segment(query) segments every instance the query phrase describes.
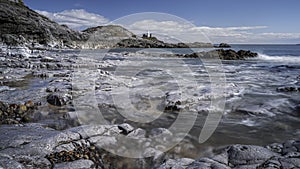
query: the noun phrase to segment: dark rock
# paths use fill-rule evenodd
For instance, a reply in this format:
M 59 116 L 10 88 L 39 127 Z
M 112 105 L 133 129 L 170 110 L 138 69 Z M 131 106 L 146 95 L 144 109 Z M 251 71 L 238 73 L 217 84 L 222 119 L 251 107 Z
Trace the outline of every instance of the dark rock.
M 296 87 L 292 86 L 290 87 L 278 87 L 276 90 L 279 92 L 300 92 L 300 87 Z
M 0 101 L 0 124 L 14 124 L 25 123 L 30 121 L 36 106 L 32 101 L 28 101 L 23 104 L 8 104 Z
M 165 111 L 177 111 L 181 110 L 181 93 L 175 92 L 168 92 L 167 94 L 166 92 L 165 107 Z
M 280 155 L 267 149 L 259 146 L 237 145 L 234 145 L 229 147 L 227 152 L 228 152 L 229 163 L 234 166 L 245 165 L 249 165 L 253 164 L 262 163 L 270 158 L 274 156 L 278 156 Z
M 52 105 L 57 106 L 62 106 L 67 105 L 67 104 L 72 98 L 72 96 L 68 94 L 62 93 L 55 93 L 53 94 L 49 94 L 47 97 L 47 102 Z
M 285 155 L 292 152 L 300 152 L 299 145 L 300 143 L 296 141 L 292 140 L 291 140 L 289 141 L 288 141 L 283 144 L 282 155 Z
M 220 45 L 216 47 L 220 48 L 231 48 L 231 46 L 230 45 L 225 43 L 221 43 L 222 44 L 218 44 Z
M 0 7 L 1 11 L 0 14 L 0 18 L 1 23 L 0 28 L 1 35 L 0 37 L 1 41 L 9 45 L 18 45 L 26 43 L 31 44 L 27 47 L 33 48 L 35 47 L 34 43 L 38 44 L 47 45 L 54 42 L 62 46 L 62 41 L 66 45 L 72 45 L 73 41 L 80 41 L 87 38 L 87 35 L 70 29 L 62 26 L 58 24 L 30 9 L 26 6 L 7 0 L 0 0 Z
M 198 53 L 186 54 L 178 57 L 193 58 L 208 58 L 208 59 L 212 58 L 216 59 L 218 58 L 222 60 L 243 60 L 247 58 L 251 58 L 259 56 L 257 55 L 259 54 L 249 51 L 241 50 L 237 52 L 233 50 L 229 49 L 230 50 L 218 49 L 219 50 L 215 50 L 207 52 L 200 52 Z

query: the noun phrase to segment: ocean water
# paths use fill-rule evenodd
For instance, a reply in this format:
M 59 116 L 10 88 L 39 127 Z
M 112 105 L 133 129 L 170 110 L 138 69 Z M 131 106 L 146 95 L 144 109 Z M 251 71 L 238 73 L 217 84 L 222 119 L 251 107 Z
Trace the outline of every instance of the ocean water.
M 252 58 L 244 60 L 237 60 L 223 61 L 218 64 L 213 62 L 205 63 L 199 58 L 160 57 L 163 53 L 176 53 L 183 54 L 201 51 L 208 51 L 212 49 L 146 49 L 106 50 L 93 51 L 85 53 L 73 52 L 49 53 L 49 55 L 72 58 L 74 55 L 85 58 L 89 56 L 101 64 L 112 65 L 112 67 L 101 69 L 108 72 L 107 78 L 93 78 L 99 89 L 95 90 L 95 94 L 99 108 L 105 119 L 111 123 L 128 123 L 136 127 L 142 128 L 148 131 L 154 128 L 160 127 L 169 128 L 175 122 L 181 112 L 196 113 L 195 121 L 187 139 L 192 142 L 194 147 L 184 146 L 178 156 L 195 158 L 208 155 L 212 149 L 232 144 L 247 144 L 264 145 L 276 142 L 283 142 L 290 139 L 300 139 L 300 92 L 278 92 L 277 87 L 300 87 L 300 45 L 232 45 L 233 50 L 250 50 L 259 54 L 257 58 Z M 28 79 L 23 83 L 19 82 L 21 86 L 0 87 L 1 99 L 13 102 L 21 102 L 31 99 L 45 101 L 45 88 L 55 77 L 43 79 L 39 78 Z M 208 114 L 213 107 L 211 99 L 219 99 L 225 95 L 225 105 L 222 111 L 221 121 L 211 137 L 205 143 L 199 143 L 198 139 Z M 226 83 L 221 83 L 225 90 L 219 93 L 212 98 L 212 75 L 207 71 L 211 69 L 225 74 Z M 166 93 L 174 93 L 173 99 L 180 98 L 182 110 L 163 112 Z M 142 121 L 137 122 L 123 115 L 128 115 L 132 117 L 141 117 Z M 118 100 L 119 96 L 128 96 L 126 101 Z M 132 105 L 137 111 L 132 111 L 128 105 Z M 85 75 L 81 75 L 85 84 L 89 79 L 85 80 Z M 21 72 L 15 69 L 17 75 Z M 183 123 L 179 125 L 187 125 Z
M 189 110 L 196 110 L 198 113 L 197 119 L 194 126 L 190 132 L 191 138 L 197 148 L 193 150 L 189 150 L 185 155 L 193 157 L 206 156 L 211 148 L 221 147 L 230 144 L 249 144 L 264 145 L 276 142 L 283 142 L 290 139 L 300 139 L 300 92 L 279 92 L 276 88 L 283 87 L 300 87 L 300 45 L 232 45 L 232 49 L 237 50 L 249 50 L 258 53 L 258 57 L 244 60 L 231 61 L 222 61 L 221 65 L 213 63 L 204 65 L 200 59 L 164 58 L 156 57 L 163 53 L 177 53 L 182 54 L 203 51 L 207 51 L 212 49 L 138 49 L 139 52 L 150 53 L 154 58 L 137 54 L 129 57 L 123 57 L 124 61 L 128 61 L 125 67 L 123 75 L 138 70 L 144 71 L 135 77 L 143 81 L 138 85 L 131 88 L 132 93 L 139 91 L 145 92 L 151 96 L 151 88 L 158 88 L 164 91 L 172 90 L 186 93 L 186 98 L 182 98 L 183 100 L 188 99 L 192 100 L 189 105 Z M 211 90 L 211 83 L 208 71 L 209 67 L 218 70 L 221 66 L 223 68 L 226 80 L 225 89 L 226 102 L 222 118 L 217 128 L 214 133 L 205 143 L 199 144 L 198 139 L 200 133 L 207 116 L 207 112 L 209 105 Z M 162 115 L 159 119 L 147 124 L 133 124 L 143 128 L 162 127 L 168 128 L 173 124 L 177 116 L 175 111 L 173 114 Z M 187 74 L 192 75 L 196 83 L 179 84 L 178 81 L 186 81 Z M 188 71 L 177 74 L 169 72 L 175 71 L 181 67 L 189 67 Z M 144 102 L 138 102 L 139 97 L 132 97 L 135 103 L 148 105 Z M 143 65 L 143 62 L 157 63 L 149 67 Z M 108 119 L 117 117 L 106 115 Z
M 279 92 L 275 89 L 279 87 L 300 87 L 300 45 L 232 45 L 232 49 L 237 50 L 250 50 L 259 54 L 257 58 L 249 59 L 242 61 L 224 61 L 223 66 L 225 71 L 227 84 L 232 84 L 233 88 L 228 88 L 232 92 L 236 92 L 231 96 L 226 98 L 226 106 L 222 120 L 218 128 L 208 142 L 200 145 L 200 149 L 209 146 L 214 146 L 239 143 L 246 144 L 254 144 L 263 145 L 278 142 L 283 142 L 284 140 L 300 138 L 300 92 Z

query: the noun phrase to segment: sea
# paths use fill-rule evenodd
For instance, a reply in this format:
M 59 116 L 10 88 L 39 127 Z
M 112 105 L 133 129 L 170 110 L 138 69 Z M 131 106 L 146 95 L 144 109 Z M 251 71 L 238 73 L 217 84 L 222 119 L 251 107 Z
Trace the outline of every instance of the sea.
M 193 58 L 161 57 L 162 54 L 186 54 L 194 52 L 208 51 L 213 49 L 196 48 L 190 49 L 139 49 L 103 50 L 87 52 L 77 51 L 54 51 L 45 54 L 50 56 L 61 57 L 65 55 L 70 59 L 74 56 L 81 56 L 85 58 L 91 55 L 93 59 L 108 62 L 111 67 L 101 69 L 107 72 L 107 79 L 94 79 L 99 88 L 95 93 L 99 108 L 107 121 L 111 123 L 128 123 L 134 126 L 149 130 L 160 127 L 169 128 L 174 124 L 181 113 L 192 112 L 195 116 L 190 125 L 192 125 L 187 137 L 194 147 L 188 148 L 179 154 L 183 157 L 195 158 L 208 155 L 214 149 L 232 144 L 245 144 L 264 145 L 284 142 L 291 139 L 300 139 L 300 91 L 280 91 L 279 88 L 300 88 L 300 45 L 232 45 L 231 50 L 248 50 L 258 53 L 258 57 L 244 60 L 227 60 L 216 62 L 208 62 L 204 64 L 203 59 Z M 26 82 L 16 85 L 2 86 L 0 92 L 1 100 L 5 100 L 13 103 L 17 101 L 22 102 L 29 99 L 40 100 L 41 96 L 45 97 L 45 88 L 54 81 L 56 77 L 46 78 L 31 78 L 25 78 Z M 221 115 L 217 127 L 209 138 L 203 143 L 199 143 L 199 137 L 209 113 L 214 110 L 214 104 L 220 104 L 222 100 L 224 104 L 219 111 Z M 175 104 L 180 111 L 164 111 L 163 105 Z M 140 117 L 141 121 L 131 119 L 125 115 Z M 34 122 L 44 122 L 47 115 L 43 117 Z M 62 111 L 53 108 L 50 112 L 59 115 L 56 111 Z M 46 105 L 46 99 L 42 98 L 42 105 Z M 117 100 L 120 98 L 127 98 L 127 101 Z M 218 79 L 220 74 L 224 75 L 222 79 Z M 50 111 L 47 105 L 44 110 Z M 215 86 L 211 86 L 214 78 Z M 134 105 L 128 110 L 129 104 Z M 212 96 L 213 91 L 218 94 Z M 186 120 L 182 125 L 187 125 Z M 148 120 L 154 117 L 158 119 Z M 220 102 L 211 102 L 215 100 Z M 219 87 L 222 86 L 224 90 Z
M 237 45 L 232 45 L 231 49 L 236 50 L 248 50 L 258 53 L 258 57 L 244 60 L 229 60 L 204 65 L 200 58 L 180 58 L 178 62 L 174 63 L 174 58 L 152 58 L 140 56 L 136 57 L 126 57 L 124 58 L 132 61 L 125 70 L 139 69 L 138 70 L 148 69 L 142 72 L 143 78 L 148 77 L 152 83 L 143 86 L 140 83 L 139 88 L 150 88 L 156 85 L 157 88 L 176 90 L 180 90 L 184 93 L 188 93 L 186 97 L 192 100 L 190 106 L 194 108 L 198 111 L 198 116 L 190 133 L 190 139 L 194 141 L 194 145 L 197 147 L 193 157 L 205 156 L 210 154 L 209 151 L 213 149 L 231 144 L 245 144 L 264 145 L 286 141 L 290 139 L 300 139 L 300 92 L 294 91 L 287 92 L 279 91 L 279 88 L 289 87 L 300 88 L 300 45 Z M 206 101 L 212 99 L 208 95 L 212 93 L 211 84 L 211 78 L 208 72 L 209 67 L 217 70 L 222 68 L 222 71 L 225 75 L 225 104 L 222 117 L 220 122 L 210 138 L 205 142 L 200 144 L 198 140 L 207 116 L 206 112 L 210 106 Z M 195 48 L 193 49 L 142 49 L 143 53 L 152 53 L 152 57 L 164 53 L 169 53 L 184 54 L 211 50 L 212 49 Z M 167 128 L 171 126 L 178 115 L 163 118 L 147 125 L 142 125 L 138 127 L 150 128 L 154 126 Z M 195 78 L 196 84 L 184 87 L 178 81 L 186 80 L 188 72 Z M 178 72 L 181 63 L 190 69 L 188 71 L 174 74 L 170 73 L 163 74 L 164 69 Z M 145 61 L 160 63 L 144 67 L 133 67 Z M 164 82 L 170 76 L 178 82 Z M 184 155 L 189 156 L 193 151 L 191 150 Z

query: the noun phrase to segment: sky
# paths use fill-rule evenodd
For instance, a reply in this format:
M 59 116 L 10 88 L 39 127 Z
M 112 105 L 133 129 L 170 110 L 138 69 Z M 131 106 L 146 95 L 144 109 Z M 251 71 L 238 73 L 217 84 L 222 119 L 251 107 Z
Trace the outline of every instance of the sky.
M 141 33 L 149 30 L 154 34 L 166 36 L 179 39 L 183 41 L 209 41 L 213 43 L 218 43 L 222 42 L 231 43 L 300 43 L 300 24 L 299 20 L 300 12 L 299 8 L 300 4 L 300 0 L 253 0 L 249 1 L 237 0 L 208 0 L 204 1 L 198 0 L 152 0 L 150 1 L 142 0 L 64 0 L 24 0 L 26 5 L 40 13 L 61 24 L 65 24 L 74 29 L 81 30 L 90 27 L 114 23 L 117 24 L 124 24 L 123 26 L 135 33 Z M 143 13 L 146 12 L 157 12 L 157 14 L 153 13 Z

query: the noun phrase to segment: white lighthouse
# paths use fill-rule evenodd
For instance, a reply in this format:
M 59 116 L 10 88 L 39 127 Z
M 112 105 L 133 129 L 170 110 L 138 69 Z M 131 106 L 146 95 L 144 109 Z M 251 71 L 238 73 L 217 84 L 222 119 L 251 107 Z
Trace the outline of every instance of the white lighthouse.
M 148 29 L 147 36 L 149 39 L 151 36 L 150 31 Z

